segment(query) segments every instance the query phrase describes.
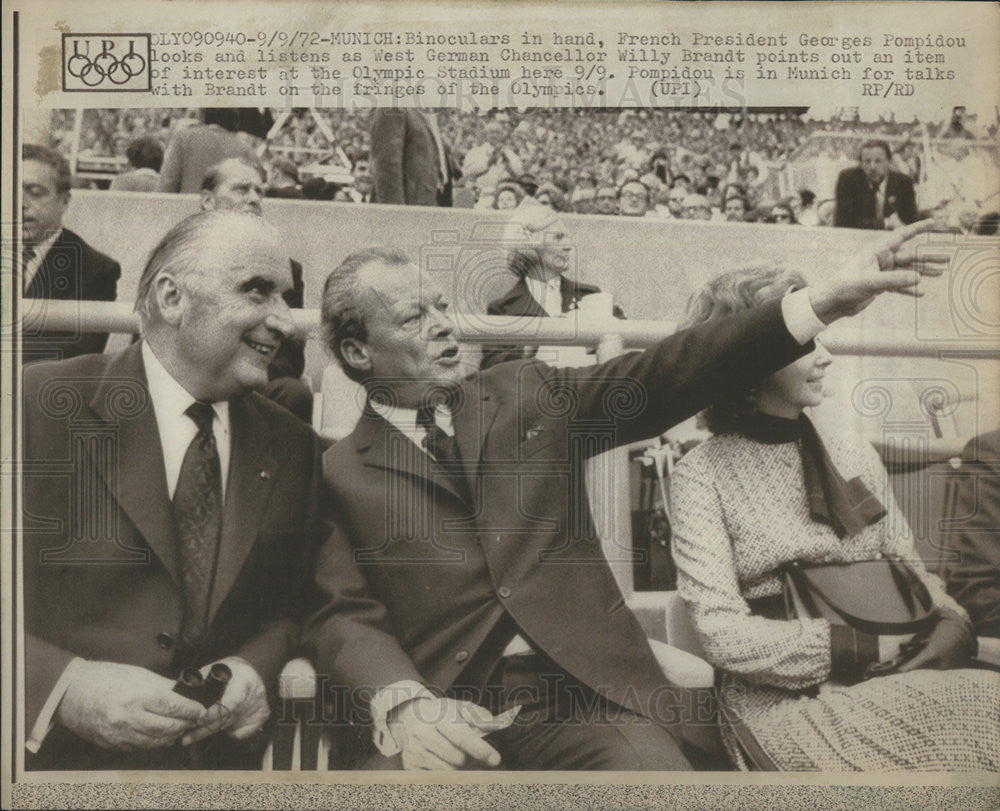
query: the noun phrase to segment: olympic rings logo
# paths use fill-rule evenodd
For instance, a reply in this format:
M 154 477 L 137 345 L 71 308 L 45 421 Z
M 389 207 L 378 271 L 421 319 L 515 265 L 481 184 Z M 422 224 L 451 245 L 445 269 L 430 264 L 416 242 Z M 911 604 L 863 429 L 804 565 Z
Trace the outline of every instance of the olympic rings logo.
M 65 62 L 66 73 L 89 88 L 96 88 L 106 80 L 118 86 L 128 83 L 131 79 L 144 73 L 147 69 L 148 61 L 143 55 L 136 51 L 134 39 L 128 38 L 128 52 L 119 58 L 114 55 L 115 41 L 111 39 L 101 39 L 100 44 L 101 50 L 95 56 L 91 57 L 91 45 L 97 45 L 90 40 L 75 39 L 72 44 L 72 54 Z

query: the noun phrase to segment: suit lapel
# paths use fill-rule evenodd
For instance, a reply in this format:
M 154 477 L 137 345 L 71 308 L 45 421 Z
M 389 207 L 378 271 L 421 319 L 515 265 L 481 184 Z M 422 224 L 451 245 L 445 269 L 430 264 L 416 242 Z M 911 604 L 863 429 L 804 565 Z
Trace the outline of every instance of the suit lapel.
M 167 486 L 161 441 L 153 405 L 150 399 L 141 353 L 141 343 L 136 343 L 110 363 L 90 403 L 91 409 L 104 421 L 118 428 L 118 466 L 112 469 L 106 481 L 120 507 L 128 516 L 146 542 L 178 584 L 180 567 L 174 537 L 174 524 Z M 145 398 L 145 406 L 132 408 L 136 416 L 116 414 L 117 404 L 124 402 L 123 394 L 135 395 L 132 386 L 138 386 Z
M 56 285 L 54 262 L 55 255 L 65 252 L 60 237 L 50 247 L 36 273 L 29 284 L 25 297 L 40 299 L 56 299 L 65 297 L 61 289 L 62 285 Z M 79 263 L 74 263 L 75 268 Z
M 230 401 L 231 450 L 224 508 L 221 539 L 209 610 L 209 624 L 235 581 L 257 539 L 260 520 L 280 465 L 272 453 L 272 430 L 248 395 Z
M 513 290 L 514 296 L 510 298 L 505 306 L 505 311 L 512 314 L 537 317 L 546 317 L 547 313 L 542 306 L 531 294 L 524 278 L 520 278 Z
M 564 314 L 578 306 L 578 287 L 563 275 L 560 282 L 561 302 L 561 309 Z
M 424 480 L 444 489 L 460 500 L 466 501 L 451 480 L 449 473 L 394 426 L 371 409 L 366 407 L 355 433 L 355 446 L 365 465 L 384 469 Z
M 462 406 L 453 416 L 453 423 L 456 437 L 465 468 L 469 491 L 479 501 L 477 482 L 486 436 L 496 417 L 498 406 L 496 397 L 486 390 L 483 375 L 475 375 L 466 381 L 462 388 L 465 398 Z
M 25 296 L 29 298 L 60 299 L 76 299 L 83 284 L 83 279 L 78 276 L 86 269 L 83 257 L 83 243 L 76 235 L 64 228 L 50 247 L 29 286 Z

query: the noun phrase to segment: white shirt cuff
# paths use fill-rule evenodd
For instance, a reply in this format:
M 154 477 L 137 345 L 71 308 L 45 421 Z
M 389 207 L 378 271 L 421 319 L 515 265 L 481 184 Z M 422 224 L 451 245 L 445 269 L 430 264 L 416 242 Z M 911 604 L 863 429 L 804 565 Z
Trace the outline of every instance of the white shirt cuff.
M 403 680 L 389 685 L 379 690 L 371 702 L 371 710 L 373 721 L 373 739 L 376 747 L 381 754 L 388 757 L 398 753 L 402 750 L 388 730 L 388 716 L 392 710 L 409 701 L 418 698 L 434 699 L 435 695 L 417 681 Z
M 804 288 L 785 295 L 781 300 L 782 315 L 787 329 L 799 344 L 804 345 L 818 336 L 827 327 L 816 314 L 809 299 L 808 290 Z
M 56 711 L 78 668 L 85 660 L 78 657 L 71 660 L 62 673 L 48 697 L 26 741 L 26 749 L 33 754 L 38 752 L 45 738 L 55 725 L 54 718 Z

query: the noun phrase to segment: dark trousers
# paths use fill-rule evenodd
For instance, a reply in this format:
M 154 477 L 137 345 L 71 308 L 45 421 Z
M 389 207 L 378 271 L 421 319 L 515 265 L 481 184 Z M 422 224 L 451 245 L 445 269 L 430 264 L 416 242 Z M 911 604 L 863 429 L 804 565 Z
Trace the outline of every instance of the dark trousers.
M 500 752 L 504 770 L 573 770 L 662 771 L 689 770 L 691 766 L 672 735 L 649 719 L 609 702 L 585 685 L 577 681 L 545 656 L 534 654 L 500 659 L 483 688 L 455 688 L 448 694 L 454 698 L 471 700 L 496 714 L 519 704 L 521 708 L 510 727 L 487 735 L 485 740 Z M 374 754 L 361 767 L 367 769 L 398 769 L 402 766 L 400 756 L 389 758 Z
M 187 770 L 260 770 L 268 735 L 259 734 L 246 741 L 236 741 L 222 733 L 188 747 L 174 746 L 151 750 L 121 751 L 103 749 L 82 739 L 60 726 L 54 726 L 37 754 L 25 752 L 25 771 L 32 771 Z

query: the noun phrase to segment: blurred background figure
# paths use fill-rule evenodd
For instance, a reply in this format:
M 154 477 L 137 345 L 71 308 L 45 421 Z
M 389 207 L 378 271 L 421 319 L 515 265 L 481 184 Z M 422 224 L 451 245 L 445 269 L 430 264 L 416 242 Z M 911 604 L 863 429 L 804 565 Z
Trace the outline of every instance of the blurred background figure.
M 299 176 L 298 169 L 292 160 L 281 157 L 276 157 L 271 161 L 267 171 L 267 182 L 265 196 L 272 198 L 295 199 L 303 199 L 303 194 L 299 186 Z
M 811 226 L 815 226 L 819 224 L 819 216 L 815 204 L 816 196 L 814 192 L 808 189 L 801 189 L 799 193 L 800 208 L 798 214 L 798 222 L 803 225 Z
M 645 217 L 649 208 L 650 196 L 648 188 L 637 179 L 624 183 L 619 191 L 618 211 L 619 215 L 629 217 Z
M 890 169 L 892 154 L 888 143 L 882 140 L 869 140 L 862 144 L 859 153 L 859 166 L 841 171 L 837 181 L 835 226 L 878 230 L 895 228 L 915 222 L 918 218 L 913 182 L 908 176 Z
M 747 200 L 741 195 L 735 194 L 730 196 L 725 200 L 724 209 L 724 214 L 727 221 L 736 222 L 743 222 L 748 212 Z
M 372 115 L 371 132 L 371 157 L 374 176 L 375 202 L 414 205 L 451 207 L 453 200 L 453 181 L 461 176 L 451 158 L 450 151 L 439 129 L 436 111 L 417 108 L 393 109 L 379 107 Z
M 772 206 L 767 221 L 774 224 L 789 225 L 798 223 L 793 209 L 790 203 L 786 202 L 781 202 Z
M 205 108 L 203 112 L 203 123 L 175 130 L 168 145 L 160 173 L 160 192 L 196 193 L 200 191 L 202 180 L 208 168 L 227 158 L 236 157 L 253 161 L 257 160 L 254 149 L 236 134 L 239 121 L 239 110 L 235 108 Z
M 494 199 L 493 208 L 502 211 L 511 211 L 518 207 L 525 195 L 524 191 L 521 185 L 512 179 L 505 179 L 498 185 Z
M 25 299 L 92 301 L 114 301 L 121 272 L 119 263 L 88 245 L 83 238 L 61 225 L 70 199 L 71 172 L 68 162 L 56 151 L 34 144 L 24 144 L 22 151 L 22 240 L 17 265 L 21 281 L 21 291 Z M 43 324 L 37 331 L 25 329 L 22 334 L 22 361 L 63 359 L 103 351 L 108 339 L 108 333 L 81 333 L 46 330 Z
M 368 203 L 373 201 L 374 189 L 374 182 L 371 172 L 371 162 L 369 153 L 365 151 L 356 156 L 351 169 L 354 180 L 353 185 L 348 193 L 351 200 L 358 203 Z
M 683 198 L 683 219 L 690 220 L 698 220 L 707 221 L 712 219 L 712 211 L 708 200 L 706 196 L 698 194 L 689 194 Z
M 159 190 L 160 179 L 159 174 L 163 161 L 164 149 L 156 138 L 145 136 L 132 140 L 125 151 L 128 162 L 128 170 L 118 175 L 111 181 L 110 189 L 117 191 L 153 192 Z

